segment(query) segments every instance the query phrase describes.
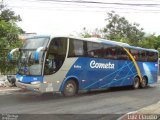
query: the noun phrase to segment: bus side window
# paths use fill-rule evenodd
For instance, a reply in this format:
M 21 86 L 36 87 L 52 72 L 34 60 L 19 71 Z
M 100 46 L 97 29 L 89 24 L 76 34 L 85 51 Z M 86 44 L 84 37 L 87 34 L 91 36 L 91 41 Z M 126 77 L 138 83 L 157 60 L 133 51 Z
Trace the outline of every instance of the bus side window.
M 121 60 L 128 60 L 129 58 L 128 54 L 126 52 L 123 48 L 117 48 L 118 53 L 117 51 L 118 57 L 118 59 Z
M 111 52 L 111 46 L 109 45 L 105 45 L 103 46 L 104 48 L 103 47 L 104 54 L 104 58 L 107 59 L 111 59 L 112 57 L 110 50 Z
M 108 46 L 104 46 L 104 58 L 109 59 L 111 59 L 116 60 L 117 58 L 117 48 L 112 46 L 106 45 Z
M 117 51 L 116 47 L 114 47 L 111 49 L 112 59 L 117 59 Z
M 88 57 L 94 57 L 94 52 L 92 46 L 92 42 L 87 42 L 87 51 Z
M 107 58 L 105 59 L 109 58 L 109 49 L 105 48 L 104 51 L 104 58 Z
M 154 52 L 149 52 L 147 61 L 150 62 L 157 62 L 158 58 L 158 53 Z
M 138 54 L 139 58 L 139 61 L 147 61 L 147 59 L 146 52 L 142 50 L 139 50 Z
M 130 52 L 136 61 L 137 60 L 139 59 L 138 56 L 138 50 L 132 49 L 130 49 Z
M 99 43 L 93 43 L 92 46 L 92 48 L 94 52 L 94 57 L 102 58 L 103 56 L 103 46 Z
M 84 50 L 83 45 L 84 47 L 83 42 L 84 41 L 74 39 L 70 39 L 69 52 L 68 57 L 73 57 L 84 56 Z
M 95 42 L 91 43 L 93 42 L 87 42 L 87 49 L 88 57 L 102 58 L 103 56 L 103 48 L 102 44 L 98 43 L 93 43 Z

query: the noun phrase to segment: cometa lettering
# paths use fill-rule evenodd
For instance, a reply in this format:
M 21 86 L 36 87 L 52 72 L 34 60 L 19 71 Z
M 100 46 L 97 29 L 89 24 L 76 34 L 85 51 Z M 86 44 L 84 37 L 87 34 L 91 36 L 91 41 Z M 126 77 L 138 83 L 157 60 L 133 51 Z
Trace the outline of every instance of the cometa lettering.
M 95 59 L 94 61 L 93 59 L 90 63 L 90 67 L 92 68 L 103 69 L 114 69 L 114 66 L 116 65 L 109 63 L 111 62 L 107 63 L 96 63 Z

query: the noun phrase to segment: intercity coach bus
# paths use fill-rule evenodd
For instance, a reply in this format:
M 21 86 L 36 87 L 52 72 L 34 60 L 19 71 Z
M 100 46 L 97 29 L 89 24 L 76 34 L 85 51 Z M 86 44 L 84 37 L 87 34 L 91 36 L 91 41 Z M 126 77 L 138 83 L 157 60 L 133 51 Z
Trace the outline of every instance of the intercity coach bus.
M 140 88 L 144 88 L 150 84 L 156 83 L 158 78 L 158 52 L 157 50 L 141 48 L 141 47 L 130 46 L 129 44 L 96 38 L 78 38 L 58 36 L 53 37 L 49 36 L 34 36 L 26 40 L 23 47 L 14 49 L 9 53 L 9 60 L 12 60 L 14 58 L 14 54 L 17 50 L 19 52 L 18 65 L 18 71 L 16 75 L 16 85 L 21 88 L 41 93 L 50 92 L 60 92 L 66 96 L 72 96 L 76 94 L 82 90 L 91 90 L 104 89 L 112 87 L 127 86 L 131 86 L 135 89 Z

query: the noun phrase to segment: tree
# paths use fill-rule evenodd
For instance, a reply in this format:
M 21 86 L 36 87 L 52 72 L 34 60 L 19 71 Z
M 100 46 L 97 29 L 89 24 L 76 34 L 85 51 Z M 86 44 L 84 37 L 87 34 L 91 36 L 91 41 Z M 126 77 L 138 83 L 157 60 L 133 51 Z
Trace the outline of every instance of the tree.
M 160 34 L 159 36 L 155 36 L 153 33 L 152 35 L 146 36 L 144 40 L 139 43 L 140 48 L 141 47 L 153 49 L 159 50 L 160 46 Z
M 155 36 L 155 40 L 153 42 L 154 49 L 158 50 L 160 47 L 160 35 L 156 37 Z
M 87 30 L 86 28 L 83 28 L 83 30 L 80 34 L 81 37 L 98 37 L 106 39 L 115 40 L 113 41 L 118 41 L 126 43 L 129 43 L 130 45 L 139 46 L 141 47 L 155 49 L 160 51 L 160 35 L 158 36 L 153 35 L 155 34 L 147 35 L 144 31 L 143 33 L 143 28 L 140 28 L 140 25 L 136 23 L 128 23 L 130 22 L 125 19 L 127 18 L 121 17 L 113 12 L 109 12 L 106 20 L 107 21 L 107 25 L 103 28 L 99 29 L 96 29 L 93 31 L 92 32 Z
M 113 11 L 106 14 L 108 15 L 106 19 L 105 19 L 107 22 L 107 24 L 104 29 L 104 33 L 106 38 L 109 39 L 117 41 L 120 41 L 122 39 L 129 42 L 129 44 L 133 45 L 137 45 L 137 43 L 138 43 L 144 39 L 144 35 L 145 33 L 143 32 L 143 28 L 139 28 L 140 25 L 136 23 L 132 23 L 134 24 L 127 22 L 129 21 L 124 18 L 126 17 L 120 17 L 117 13 L 116 15 Z
M 18 37 L 19 34 L 23 33 L 23 30 L 17 26 L 16 22 L 22 21 L 21 20 L 21 19 L 19 15 L 15 15 L 14 11 L 13 11 L 9 9 L 8 9 L 6 5 L 5 6 L 3 2 L 4 1 L 0 2 L 0 72 L 4 74 L 6 72 L 15 68 L 15 66 L 8 63 L 6 65 L 7 59 L 7 55 L 9 51 L 10 49 L 11 51 L 11 48 L 19 47 L 21 44 L 21 42 Z
M 84 27 L 82 32 L 78 35 L 81 35 L 79 36 L 84 38 L 93 37 L 102 38 L 103 36 L 103 31 L 98 29 L 97 27 L 94 31 L 90 31 L 88 30 Z

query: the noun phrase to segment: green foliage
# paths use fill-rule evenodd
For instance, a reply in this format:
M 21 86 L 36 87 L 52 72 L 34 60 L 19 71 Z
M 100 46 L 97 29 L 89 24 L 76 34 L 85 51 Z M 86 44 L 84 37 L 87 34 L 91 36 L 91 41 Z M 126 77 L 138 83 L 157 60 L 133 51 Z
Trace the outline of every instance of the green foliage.
M 104 33 L 106 38 L 117 41 L 121 41 L 119 40 L 124 39 L 128 41 L 130 43 L 128 44 L 134 45 L 138 45 L 137 43 L 143 40 L 144 38 L 144 34 L 146 33 L 144 33 L 142 28 L 139 28 L 139 24 L 135 23 L 128 23 L 130 22 L 123 17 L 120 17 L 117 13 L 116 15 L 113 11 L 106 14 L 108 15 L 106 20 L 107 22 L 107 24 L 105 28 L 104 29 Z
M 84 26 L 82 33 L 81 31 L 80 36 L 81 37 L 85 38 L 94 37 L 100 38 L 104 35 L 103 34 L 102 30 L 100 30 L 97 28 L 93 31 L 92 32 L 87 30 Z
M 139 46 L 145 48 L 149 48 L 154 49 L 154 42 L 156 37 L 154 35 L 150 35 L 146 37 L 145 38 L 144 40 L 139 42 Z
M 116 14 L 112 11 L 107 14 L 107 19 L 105 19 L 107 23 L 105 27 L 99 30 L 100 29 L 96 29 L 92 32 L 88 31 L 85 27 L 80 35 L 82 37 L 99 37 L 116 41 L 118 41 L 130 44 L 130 45 L 139 46 L 141 47 L 155 49 L 160 51 L 160 34 L 159 36 L 155 36 L 154 34 L 146 36 L 146 34 L 147 33 L 143 32 L 143 28 L 140 28 L 140 25 L 136 23 L 129 23 L 129 21 L 124 17 L 122 17 L 117 14 Z
M 3 20 L 7 22 L 12 21 L 17 22 L 21 21 L 21 19 L 19 15 L 16 16 L 14 11 L 12 11 L 6 7 L 2 2 L 1 5 L 0 10 L 2 11 L 1 14 L 0 20 Z
M 158 50 L 159 47 L 160 49 L 160 36 L 151 35 L 146 37 L 145 38 L 143 41 L 139 42 L 139 46 L 141 47 L 154 49 Z
M 153 43 L 154 47 L 154 49 L 157 49 L 157 51 L 160 47 L 160 35 L 156 37 L 155 38 L 155 39 Z
M 80 36 L 84 38 L 92 37 L 91 33 L 89 31 L 88 32 L 84 26 L 82 33 L 81 31 Z
M 14 48 L 18 47 L 22 45 L 22 43 L 19 39 L 18 35 L 23 32 L 23 30 L 17 26 L 16 22 L 21 21 L 20 16 L 16 16 L 14 12 L 9 9 L 1 2 L 0 5 L 0 14 L 1 12 L 0 17 L 0 73 L 4 74 L 9 71 L 11 71 L 15 69 L 15 64 L 12 64 L 7 61 L 8 52 L 13 48 Z

